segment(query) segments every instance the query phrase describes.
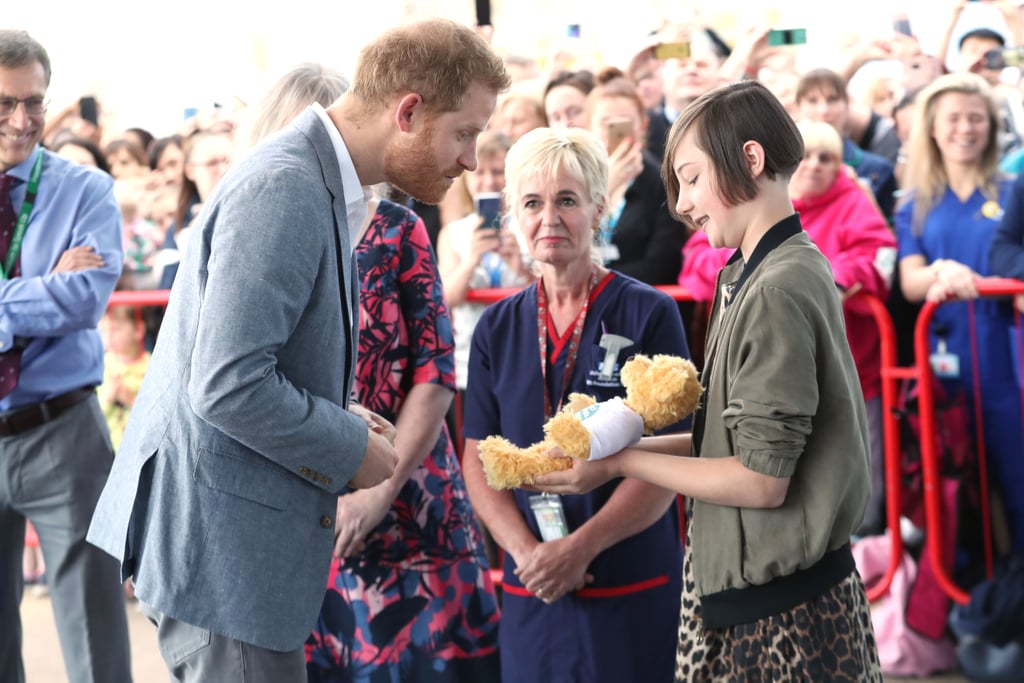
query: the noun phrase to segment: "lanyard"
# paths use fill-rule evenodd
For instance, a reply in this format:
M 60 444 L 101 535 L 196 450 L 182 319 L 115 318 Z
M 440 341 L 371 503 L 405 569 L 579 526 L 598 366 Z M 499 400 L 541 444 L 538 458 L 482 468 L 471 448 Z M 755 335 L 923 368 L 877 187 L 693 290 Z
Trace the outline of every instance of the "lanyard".
M 548 307 L 542 279 L 537 285 L 538 313 L 538 329 L 540 352 L 540 360 L 542 375 L 545 404 L 545 418 L 551 417 L 560 409 L 577 358 L 579 345 L 592 292 L 597 283 L 599 274 L 597 267 L 593 266 L 592 273 L 586 297 L 580 312 L 577 317 L 569 346 L 565 370 L 558 405 L 553 409 L 547 383 L 546 371 L 547 363 L 547 321 Z
M 6 263 L 0 265 L 0 280 L 9 279 L 9 274 L 14 272 L 30 216 L 33 210 L 42 171 L 43 153 L 38 151 L 31 173 L 24 200 L 17 220 L 16 227 L 9 246 Z

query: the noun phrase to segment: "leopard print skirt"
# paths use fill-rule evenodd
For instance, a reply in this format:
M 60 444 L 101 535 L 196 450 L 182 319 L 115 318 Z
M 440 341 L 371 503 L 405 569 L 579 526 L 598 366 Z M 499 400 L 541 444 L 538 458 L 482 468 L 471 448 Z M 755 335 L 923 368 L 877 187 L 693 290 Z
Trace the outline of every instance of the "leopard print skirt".
M 868 602 L 862 582 L 856 571 L 824 594 L 784 612 L 752 623 L 705 631 L 701 622 L 701 605 L 696 593 L 688 532 L 688 540 L 684 563 L 683 590 L 676 669 L 676 682 L 784 683 L 883 682 Z

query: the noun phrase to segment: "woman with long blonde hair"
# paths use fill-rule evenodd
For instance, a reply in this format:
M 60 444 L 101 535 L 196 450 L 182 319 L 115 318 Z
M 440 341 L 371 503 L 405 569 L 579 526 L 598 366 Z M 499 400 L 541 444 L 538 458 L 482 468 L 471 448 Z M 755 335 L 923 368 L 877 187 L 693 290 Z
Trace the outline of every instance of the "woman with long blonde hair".
M 940 77 L 918 95 L 904 182 L 907 194 L 896 215 L 901 285 L 907 301 L 975 300 L 978 296 L 976 281 L 991 274 L 989 259 L 990 245 L 1010 196 L 1012 182 L 998 171 L 998 105 L 991 87 L 977 74 L 959 73 Z M 1020 394 L 1015 383 L 1008 332 L 1013 320 L 997 300 L 946 303 L 936 311 L 931 331 L 930 352 L 936 372 L 949 389 L 962 390 L 973 402 L 976 386 L 980 388 L 983 430 L 987 455 L 994 472 L 991 479 L 1004 494 L 1015 551 L 1024 549 L 1024 504 L 1016 493 L 1024 487 L 1024 470 Z M 972 333 L 978 350 L 972 353 Z

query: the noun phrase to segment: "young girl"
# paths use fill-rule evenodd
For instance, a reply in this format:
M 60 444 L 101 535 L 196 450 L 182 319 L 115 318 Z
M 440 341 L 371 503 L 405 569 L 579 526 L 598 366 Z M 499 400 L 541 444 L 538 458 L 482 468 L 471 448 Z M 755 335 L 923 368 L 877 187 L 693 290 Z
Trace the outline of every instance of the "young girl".
M 779 101 L 763 85 L 748 81 L 720 88 L 698 99 L 683 112 L 669 133 L 663 170 L 670 205 L 683 220 L 707 233 L 712 246 L 738 249 L 719 277 L 710 321 L 703 381 L 705 392 L 692 434 L 650 437 L 612 457 L 594 462 L 574 462 L 573 469 L 537 477 L 537 488 L 554 493 L 582 492 L 618 476 L 635 477 L 682 493 L 690 502 L 676 680 L 741 680 L 753 675 L 772 681 L 882 681 L 867 600 L 847 540 L 860 523 L 869 495 L 869 449 L 863 397 L 844 329 L 841 301 L 828 263 L 803 230 L 788 193 L 788 181 L 804 156 L 800 134 Z
M 104 359 L 104 382 L 98 389 L 99 400 L 109 427 L 112 443 L 116 451 L 148 365 L 150 355 L 143 347 L 144 326 L 136 308 L 125 306 L 116 306 L 109 309 L 104 317 L 106 340 L 106 349 Z

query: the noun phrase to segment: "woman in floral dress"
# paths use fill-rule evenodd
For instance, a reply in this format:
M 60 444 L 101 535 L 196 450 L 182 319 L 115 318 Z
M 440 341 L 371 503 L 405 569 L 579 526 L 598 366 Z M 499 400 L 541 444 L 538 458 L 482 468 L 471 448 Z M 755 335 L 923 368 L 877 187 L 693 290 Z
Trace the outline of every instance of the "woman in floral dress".
M 397 425 L 396 445 L 401 461 L 393 480 L 372 489 L 354 491 L 339 498 L 334 561 L 321 614 L 306 646 L 309 682 L 446 681 L 499 681 L 497 641 L 498 607 L 477 522 L 470 507 L 462 477 L 443 418 L 454 391 L 453 333 L 428 235 L 422 221 L 404 207 L 383 200 L 370 208 L 372 219 L 355 252 L 362 284 L 357 379 L 358 402 Z

